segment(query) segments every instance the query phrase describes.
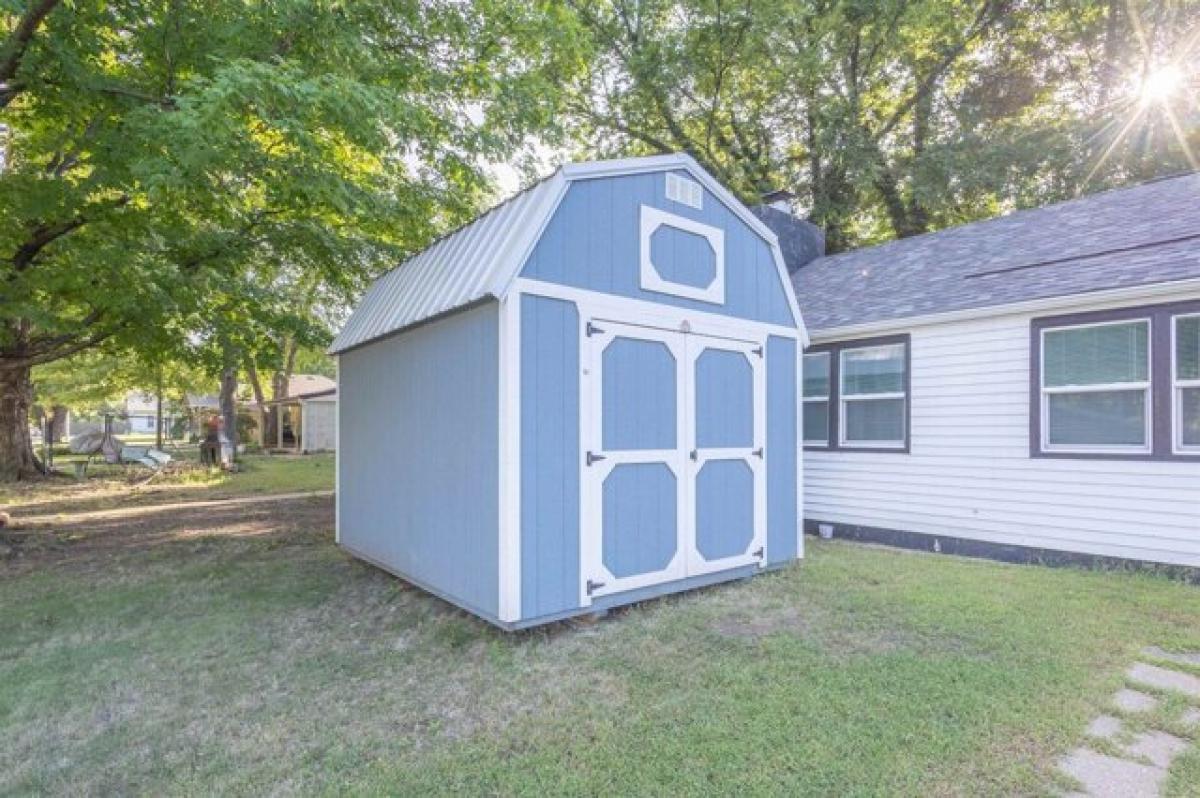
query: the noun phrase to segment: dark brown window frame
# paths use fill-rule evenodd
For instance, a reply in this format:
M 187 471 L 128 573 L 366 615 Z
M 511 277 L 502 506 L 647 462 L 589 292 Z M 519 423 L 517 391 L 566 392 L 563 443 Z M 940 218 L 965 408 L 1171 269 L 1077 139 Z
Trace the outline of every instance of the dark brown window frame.
M 911 445 L 912 371 L 911 334 L 901 334 L 832 342 L 814 345 L 803 351 L 804 356 L 829 352 L 830 360 L 827 441 L 825 445 L 804 442 L 805 451 L 904 454 L 910 453 Z M 894 345 L 902 344 L 904 348 L 904 438 L 902 446 L 859 446 L 841 444 L 841 352 L 848 350 Z M 801 365 L 801 386 L 803 389 L 803 359 Z M 801 390 L 801 401 L 803 405 L 803 390 Z
M 1200 313 L 1200 301 L 1179 302 L 1125 307 L 1104 310 L 1035 318 L 1030 321 L 1030 401 L 1029 412 L 1030 434 L 1030 457 L 1041 459 L 1060 459 L 1138 461 L 1185 461 L 1200 462 L 1200 453 L 1174 452 L 1174 390 L 1172 366 L 1174 354 L 1172 335 L 1173 319 L 1177 316 Z M 1042 447 L 1042 332 L 1048 329 L 1100 323 L 1137 320 L 1148 319 L 1150 326 L 1150 450 L 1142 453 L 1045 451 Z

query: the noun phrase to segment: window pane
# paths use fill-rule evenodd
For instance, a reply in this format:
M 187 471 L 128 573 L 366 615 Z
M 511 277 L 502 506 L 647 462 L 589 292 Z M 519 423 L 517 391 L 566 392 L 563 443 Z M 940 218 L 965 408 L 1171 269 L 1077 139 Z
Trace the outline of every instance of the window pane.
M 900 344 L 887 346 L 845 351 L 842 355 L 842 390 L 845 395 L 856 395 L 882 393 L 898 393 L 904 391 L 905 347 Z
M 1176 377 L 1181 380 L 1195 380 L 1200 379 L 1200 315 L 1191 317 L 1177 317 L 1176 322 L 1175 334 L 1176 342 Z
M 844 420 L 845 436 L 846 442 L 882 442 L 903 443 L 905 422 L 905 400 L 901 398 L 848 401 L 843 404 L 845 416 Z
M 1069 394 L 1053 394 L 1048 397 L 1048 440 L 1051 445 L 1115 445 L 1142 446 L 1146 444 L 1145 415 L 1146 393 L 1142 390 L 1130 391 L 1105 391 Z
M 810 443 L 828 443 L 829 413 L 829 403 L 825 401 L 810 401 L 803 404 L 803 419 L 804 441 Z
M 1181 389 L 1181 398 L 1180 419 L 1182 427 L 1181 439 L 1184 446 L 1191 447 L 1200 447 L 1200 388 Z
M 1050 330 L 1045 333 L 1043 355 L 1046 386 L 1088 385 L 1147 381 L 1149 377 L 1148 350 L 1148 324 L 1143 321 L 1063 330 Z
M 830 376 L 830 353 L 818 353 L 810 355 L 805 355 L 803 359 L 803 396 L 808 397 L 825 397 L 829 396 Z

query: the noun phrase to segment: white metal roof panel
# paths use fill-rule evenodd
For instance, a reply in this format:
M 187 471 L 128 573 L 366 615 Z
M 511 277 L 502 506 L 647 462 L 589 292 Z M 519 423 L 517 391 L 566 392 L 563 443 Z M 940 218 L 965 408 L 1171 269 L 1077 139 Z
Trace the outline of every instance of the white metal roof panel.
M 505 258 L 511 254 L 513 239 L 527 236 L 530 226 L 537 226 L 547 195 L 561 184 L 553 178 L 536 184 L 436 242 L 377 280 L 367 292 L 331 346 L 330 352 L 337 353 L 495 294 L 495 274 L 507 265 Z

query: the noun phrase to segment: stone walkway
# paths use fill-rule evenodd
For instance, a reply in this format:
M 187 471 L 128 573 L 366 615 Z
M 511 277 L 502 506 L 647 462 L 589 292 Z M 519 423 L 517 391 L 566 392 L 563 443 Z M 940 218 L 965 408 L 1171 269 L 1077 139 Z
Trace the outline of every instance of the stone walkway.
M 1068 794 L 1096 798 L 1153 798 L 1160 795 L 1170 766 L 1174 759 L 1193 744 L 1187 739 L 1156 728 L 1134 734 L 1126 729 L 1121 714 L 1130 719 L 1158 711 L 1162 701 L 1154 692 L 1183 695 L 1192 703 L 1177 719 L 1157 719 L 1200 736 L 1200 677 L 1174 668 L 1138 661 L 1125 674 L 1132 687 L 1118 691 L 1111 701 L 1118 714 L 1102 714 L 1093 720 L 1086 731 L 1089 742 L 1071 752 L 1059 762 L 1060 770 L 1079 784 L 1083 791 Z M 1143 658 L 1169 665 L 1200 666 L 1200 652 L 1181 654 L 1167 652 L 1156 647 L 1147 647 L 1142 653 Z

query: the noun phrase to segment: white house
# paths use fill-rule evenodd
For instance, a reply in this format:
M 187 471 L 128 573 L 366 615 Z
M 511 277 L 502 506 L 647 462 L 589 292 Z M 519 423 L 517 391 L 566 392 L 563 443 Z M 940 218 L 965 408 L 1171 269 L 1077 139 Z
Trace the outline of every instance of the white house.
M 1057 561 L 1101 557 L 1200 567 L 1200 173 L 1114 191 L 795 265 L 792 281 L 814 343 L 803 359 L 805 521 L 810 532 L 825 524 L 838 536 L 1021 561 Z

